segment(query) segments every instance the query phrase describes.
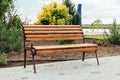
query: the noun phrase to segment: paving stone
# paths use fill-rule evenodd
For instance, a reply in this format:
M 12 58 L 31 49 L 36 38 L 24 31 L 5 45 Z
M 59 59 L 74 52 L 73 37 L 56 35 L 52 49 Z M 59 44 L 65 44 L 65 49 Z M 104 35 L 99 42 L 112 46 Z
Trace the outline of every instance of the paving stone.
M 18 67 L 4 68 L 0 68 L 0 80 L 120 80 L 120 56 L 114 56 L 110 57 L 105 57 L 99 58 L 100 64 L 101 65 L 97 65 L 96 60 L 95 58 L 89 59 L 85 59 L 85 61 L 77 60 L 70 61 L 58 62 L 42 64 L 37 64 L 36 66 L 37 70 L 37 74 L 33 73 L 33 67 L 34 66 L 30 65 L 25 68 L 23 68 L 23 66 Z

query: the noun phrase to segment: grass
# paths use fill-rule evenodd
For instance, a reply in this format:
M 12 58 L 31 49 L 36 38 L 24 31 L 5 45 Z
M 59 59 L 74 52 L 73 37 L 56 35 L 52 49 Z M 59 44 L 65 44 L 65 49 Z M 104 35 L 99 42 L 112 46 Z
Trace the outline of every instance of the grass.
M 102 24 L 102 27 L 98 27 L 101 29 L 109 28 L 113 26 L 110 24 Z M 90 28 L 90 24 L 83 24 L 82 27 L 85 28 Z
M 102 35 L 85 35 L 86 38 L 91 38 L 100 39 L 104 39 L 104 36 Z

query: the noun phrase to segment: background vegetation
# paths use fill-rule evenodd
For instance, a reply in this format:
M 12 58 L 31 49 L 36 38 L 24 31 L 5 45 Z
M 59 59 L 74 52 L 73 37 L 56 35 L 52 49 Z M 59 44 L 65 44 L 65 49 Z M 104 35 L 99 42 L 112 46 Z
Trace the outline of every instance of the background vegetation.
M 113 24 L 106 24 L 108 25 L 102 24 L 102 21 L 100 20 L 96 20 L 92 23 L 90 25 L 86 24 L 88 25 L 84 25 L 84 28 L 90 28 L 94 30 L 96 28 L 100 29 L 99 28 L 105 29 L 109 29 L 109 33 L 110 31 L 109 35 L 106 31 L 102 34 L 104 35 L 95 35 L 89 36 L 91 35 L 86 35 L 87 38 L 92 38 L 101 39 L 107 42 L 108 43 L 113 44 L 120 45 L 120 24 L 119 26 L 116 22 L 116 19 L 114 19 L 113 22 Z
M 114 18 L 112 27 L 109 28 L 110 32 L 110 36 L 109 34 L 105 32 L 105 36 L 107 37 L 103 38 L 108 42 L 112 44 L 118 44 L 116 45 L 120 44 L 120 25 L 119 27 L 116 23 L 116 20 Z
M 57 4 L 56 2 L 52 2 L 48 5 L 43 7 L 41 12 L 39 14 L 37 18 L 37 22 L 35 24 L 50 25 L 69 25 L 70 24 L 73 17 L 71 17 L 73 16 L 69 14 L 69 10 L 66 6 L 62 4 Z
M 66 5 L 66 6 L 69 10 L 69 14 L 73 16 L 71 17 L 73 17 L 71 21 L 71 25 L 81 25 L 81 21 L 80 14 L 76 11 L 75 4 L 70 1 L 72 0 L 63 0 L 63 4 Z
M 6 54 L 12 51 L 20 51 L 22 46 L 22 36 L 21 29 L 20 29 L 23 23 L 20 17 L 16 12 L 14 9 L 14 0 L 0 0 L 0 62 L 4 64 L 6 64 Z

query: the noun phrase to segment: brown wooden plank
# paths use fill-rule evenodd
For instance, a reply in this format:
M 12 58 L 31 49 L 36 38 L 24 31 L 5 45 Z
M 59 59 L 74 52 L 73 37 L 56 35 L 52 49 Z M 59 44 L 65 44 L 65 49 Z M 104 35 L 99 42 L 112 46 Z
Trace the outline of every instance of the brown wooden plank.
M 54 38 L 27 38 L 24 40 L 29 41 L 41 41 L 54 40 L 82 40 L 84 38 L 82 37 L 56 37 Z
M 82 29 L 78 28 L 24 28 L 25 31 L 72 31 L 70 30 L 75 31 L 82 31 Z
M 53 27 L 57 27 L 66 28 L 64 27 L 70 28 L 74 28 L 72 27 L 77 28 L 77 27 L 80 28 L 80 25 L 23 25 L 23 27 L 33 27 L 34 28 L 41 27 L 45 28 L 44 27 L 48 28 L 47 27 L 55 28 Z
M 25 31 L 25 34 L 37 34 L 41 33 L 45 34 L 46 32 L 46 34 L 53 33 L 51 34 L 58 33 L 63 33 L 61 34 L 68 33 L 84 33 L 81 31 Z
M 97 47 L 97 45 L 95 44 L 85 43 L 87 44 L 73 44 L 61 45 L 57 45 L 43 46 L 32 46 L 37 50 L 47 50 L 54 49 L 58 49 L 71 48 L 84 48 L 93 47 Z
M 63 34 L 65 35 L 61 34 L 52 34 L 40 35 L 28 35 L 30 34 L 26 35 L 26 38 L 46 38 L 59 37 L 72 37 L 70 36 L 77 37 L 83 37 L 83 34 Z
M 54 54 L 65 53 L 78 52 L 83 52 L 96 51 L 99 49 L 94 47 L 90 47 L 88 48 L 83 48 L 69 49 L 63 49 L 53 50 L 49 50 L 37 51 L 36 53 L 37 55 L 50 54 Z

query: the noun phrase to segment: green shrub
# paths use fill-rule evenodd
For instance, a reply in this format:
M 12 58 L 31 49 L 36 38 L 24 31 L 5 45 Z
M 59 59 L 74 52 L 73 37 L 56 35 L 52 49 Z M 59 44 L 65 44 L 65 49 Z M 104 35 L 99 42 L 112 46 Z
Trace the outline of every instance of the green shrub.
M 120 25 L 119 27 L 116 23 L 116 20 L 114 18 L 113 24 L 111 28 L 109 28 L 110 32 L 110 34 L 109 34 L 105 32 L 105 36 L 107 37 L 103 38 L 108 42 L 114 44 L 120 44 Z
M 22 34 L 20 29 L 10 30 L 5 29 L 2 31 L 2 35 L 0 35 L 0 45 L 1 43 L 0 48 L 1 48 L 0 52 L 5 52 L 6 53 L 12 51 L 20 51 L 22 46 Z
M 6 65 L 7 63 L 7 58 L 5 53 L 0 53 L 0 65 Z
M 60 45 L 65 44 L 76 44 L 76 41 L 74 40 L 60 40 L 59 39 L 58 44 L 62 44 Z
M 37 20 L 35 23 L 35 24 L 48 25 L 69 25 L 70 24 L 73 17 L 71 17 L 73 16 L 69 14 L 69 9 L 63 4 L 57 4 L 56 2 L 50 1 L 52 2 L 48 5 L 43 6 L 41 11 L 38 15 Z

